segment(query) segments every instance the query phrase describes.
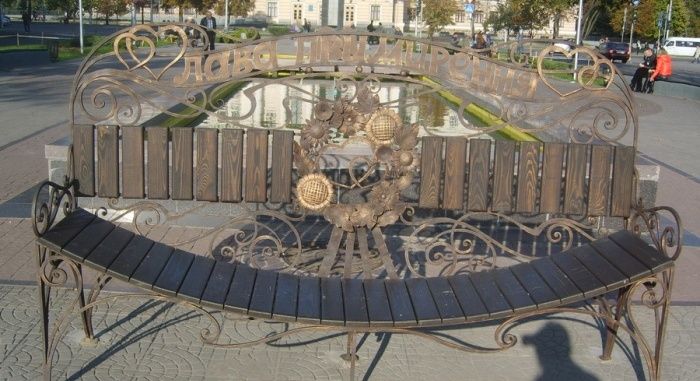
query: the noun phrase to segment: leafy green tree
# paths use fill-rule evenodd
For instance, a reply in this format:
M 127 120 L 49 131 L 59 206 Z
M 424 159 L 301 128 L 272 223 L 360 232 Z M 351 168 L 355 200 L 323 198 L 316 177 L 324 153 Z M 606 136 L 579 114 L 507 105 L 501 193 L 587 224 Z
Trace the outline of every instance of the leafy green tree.
M 64 23 L 67 23 L 76 16 L 78 9 L 78 0 L 47 0 L 46 5 L 48 9 L 52 10 L 56 10 L 61 12 L 61 14 L 65 15 L 64 20 L 63 18 Z
M 567 14 L 577 1 L 575 0 L 544 0 L 548 15 L 548 18 L 551 18 L 553 22 L 552 38 L 554 39 L 558 38 L 559 32 L 559 25 L 561 21 L 565 19 Z
M 460 9 L 455 0 L 423 0 L 423 20 L 428 26 L 428 33 L 432 39 L 433 34 L 442 30 L 445 26 L 454 24 L 452 18 L 455 13 L 460 10 Z
M 109 25 L 109 20 L 110 16 L 114 15 L 118 15 L 122 14 L 126 12 L 128 8 L 126 0 L 94 0 L 93 6 L 97 12 L 103 14 L 105 18 L 105 24 Z
M 635 35 L 644 40 L 656 40 L 659 35 L 659 30 L 657 22 L 660 13 L 666 11 L 668 3 L 666 0 L 642 0 L 636 9 L 637 13 L 637 18 L 635 24 Z M 670 33 L 671 36 L 684 35 L 687 33 L 690 20 L 690 13 L 684 0 L 674 0 Z M 620 33 L 623 25 L 624 8 L 628 6 L 628 18 L 627 27 L 629 28 L 632 15 L 632 9 L 627 2 L 624 1 L 619 3 L 612 11 L 610 25 L 615 32 Z
M 249 12 L 253 10 L 255 6 L 255 0 L 229 0 L 229 16 L 238 16 L 243 17 L 247 16 Z M 225 0 L 220 0 L 215 3 L 215 8 L 217 14 L 225 15 Z
M 211 3 L 207 4 L 202 0 L 163 0 L 161 4 L 167 8 L 171 8 L 176 7 L 179 9 L 178 16 L 179 22 L 184 22 L 184 9 L 189 8 L 194 8 L 198 10 L 202 10 Z

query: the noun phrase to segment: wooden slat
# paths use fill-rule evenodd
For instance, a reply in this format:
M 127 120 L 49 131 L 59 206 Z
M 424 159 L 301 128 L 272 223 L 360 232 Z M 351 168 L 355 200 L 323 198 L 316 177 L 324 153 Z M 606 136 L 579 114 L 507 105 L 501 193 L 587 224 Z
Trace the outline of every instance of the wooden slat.
M 274 300 L 277 280 L 277 276 L 280 272 L 267 270 L 258 270 L 248 311 L 248 315 L 266 318 L 270 318 L 272 314 Z
M 156 241 L 139 265 L 130 279 L 131 282 L 145 288 L 151 288 L 155 282 L 168 261 L 173 250 L 173 248 Z
M 631 280 L 651 274 L 651 270 L 643 263 L 641 261 L 630 255 L 622 248 L 617 245 L 607 237 L 593 242 L 590 244 L 598 253 L 617 268 L 621 272 Z
M 144 177 L 144 139 L 142 127 L 122 127 L 122 196 L 125 198 L 143 198 L 145 194 Z
M 537 272 L 541 276 L 554 292 L 564 305 L 584 298 L 584 296 L 577 286 L 569 278 L 550 258 L 543 258 L 532 262 L 532 266 Z
M 91 125 L 73 125 L 73 157 L 74 175 L 77 182 L 76 192 L 78 196 L 95 196 L 95 190 L 94 143 L 94 127 Z
M 197 155 L 196 178 L 196 200 L 217 201 L 218 173 L 217 161 L 218 159 L 218 129 L 208 128 L 196 128 L 197 142 Z
M 268 130 L 257 130 L 249 129 L 246 134 L 246 153 L 245 176 L 245 200 L 249 202 L 265 202 L 267 197 L 267 179 L 268 157 Z
M 342 284 L 340 278 L 335 277 L 333 278 L 321 278 L 321 321 L 325 324 L 344 324 L 345 319 Z
M 576 247 L 568 251 L 569 254 L 574 256 L 602 283 L 610 290 L 617 288 L 625 284 L 629 279 L 612 264 L 599 254 L 589 245 Z
M 544 154 L 542 176 L 542 181 L 540 197 L 540 213 L 558 213 L 561 211 L 560 207 L 562 191 L 562 173 L 564 158 L 564 154 L 566 145 L 563 143 L 546 143 L 544 147 Z
M 534 309 L 537 307 L 536 303 L 531 299 L 527 291 L 520 283 L 509 268 L 502 268 L 493 271 L 499 289 L 503 294 L 512 308 L 516 312 L 522 312 Z
M 175 296 L 177 293 L 185 278 L 194 259 L 194 255 L 178 249 L 171 254 L 169 259 L 155 283 L 153 289 L 158 292 L 162 293 L 169 296 Z
M 367 303 L 367 308 L 371 327 L 393 326 L 393 321 L 386 290 L 383 279 L 372 279 L 367 279 L 363 281 Z
M 141 235 L 136 235 L 127 246 L 121 252 L 117 258 L 111 263 L 107 269 L 108 274 L 116 278 L 124 281 L 128 281 L 145 256 L 150 250 L 155 242 Z
M 121 252 L 129 243 L 134 236 L 134 233 L 122 228 L 117 227 L 111 231 L 109 235 L 98 245 L 92 253 L 85 258 L 85 262 L 90 264 L 101 271 L 105 271 L 118 256 Z
M 426 280 L 423 278 L 410 278 L 405 281 L 407 286 L 416 317 L 418 321 L 419 325 L 433 325 L 441 323 L 440 315 L 434 301 Z
M 272 176 L 271 182 L 270 199 L 271 202 L 291 202 L 291 184 L 293 156 L 293 143 L 294 135 L 293 131 L 287 131 L 277 130 L 273 132 L 272 144 L 274 148 L 272 152 L 271 174 Z
M 404 281 L 396 279 L 384 280 L 395 327 L 405 326 L 415 326 L 417 323 L 410 297 Z
M 321 303 L 320 280 L 316 277 L 300 277 L 299 286 L 297 310 L 297 321 L 309 323 L 320 323 L 321 315 Z
M 588 202 L 588 216 L 605 216 L 608 209 L 610 186 L 610 175 L 612 146 L 593 145 L 591 152 L 591 159 L 589 183 Z
M 629 216 L 635 191 L 633 187 L 634 166 L 635 152 L 634 147 L 615 147 L 615 153 L 613 173 L 612 193 L 611 216 L 625 217 Z
M 484 318 L 488 317 L 488 310 L 482 301 L 468 276 L 463 274 L 453 276 L 447 278 L 462 309 L 468 321 L 484 319 Z
M 215 264 L 215 261 L 210 258 L 198 255 L 194 259 L 194 260 L 178 292 L 179 297 L 194 303 L 199 303 Z
M 488 198 L 489 178 L 490 152 L 491 141 L 487 139 L 471 139 L 469 146 L 469 171 L 468 188 L 467 209 L 470 211 L 487 211 L 489 202 Z
M 245 264 L 238 264 L 224 304 L 224 309 L 227 310 L 247 314 L 255 281 L 257 274 L 257 270 Z
M 496 140 L 495 149 L 495 157 L 493 181 L 493 191 L 492 210 L 502 212 L 508 212 L 512 211 L 513 203 L 513 186 L 515 159 L 515 142 L 506 140 Z
M 586 176 L 587 158 L 587 145 L 571 143 L 568 147 L 566 170 L 566 180 L 564 200 L 564 213 L 569 214 L 580 215 L 585 213 L 586 209 L 584 197 L 584 192 Z
M 147 192 L 148 198 L 155 199 L 167 199 L 169 196 L 169 161 L 168 138 L 168 129 L 161 127 L 147 127 L 147 148 L 148 152 L 147 157 Z
M 488 311 L 491 318 L 497 318 L 507 316 L 513 312 L 510 305 L 503 294 L 499 291 L 493 271 L 480 271 L 482 272 L 471 273 L 470 278 L 481 299 L 484 303 Z
M 639 237 L 626 230 L 621 230 L 621 231 L 611 234 L 608 238 L 624 249 L 629 254 L 633 256 L 645 264 L 654 273 L 658 272 L 668 267 L 673 263 L 671 259 L 650 246 Z
M 98 218 L 84 229 L 63 248 L 63 253 L 75 260 L 82 262 L 109 234 L 115 227 L 115 225 L 108 221 Z
M 463 322 L 465 321 L 465 316 L 453 291 L 447 278 L 445 277 L 432 277 L 427 278 L 427 282 L 443 323 L 448 324 L 453 324 Z
M 544 279 L 539 275 L 534 266 L 528 263 L 523 263 L 512 266 L 509 268 L 516 277 L 520 283 L 527 291 L 529 295 L 539 308 L 544 308 L 556 305 L 560 303 L 560 300 L 556 293 L 551 289 Z
M 465 181 L 466 163 L 466 154 L 467 140 L 460 137 L 452 137 L 446 139 L 445 158 L 444 184 L 443 197 L 443 207 L 446 209 L 463 209 Z
M 369 321 L 367 307 L 367 303 L 365 299 L 365 294 L 362 279 L 342 279 L 342 287 L 346 324 L 348 326 L 369 326 Z
M 92 222 L 96 217 L 93 213 L 89 213 L 82 209 L 78 209 L 59 222 L 39 239 L 39 242 L 53 250 L 59 251 L 69 242 Z
M 187 127 L 171 128 L 172 138 L 172 198 L 176 200 L 192 200 L 193 196 L 193 128 Z
M 440 197 L 440 183 L 442 167 L 442 151 L 443 139 L 439 137 L 431 137 L 422 138 L 420 183 L 419 206 L 427 208 L 438 208 L 440 204 L 439 195 Z
M 242 195 L 241 191 L 242 187 L 243 143 L 243 130 L 226 129 L 222 131 L 222 151 L 221 200 L 225 202 L 237 202 L 241 201 Z
M 118 150 L 119 140 L 119 128 L 116 126 L 99 126 L 97 129 L 97 155 L 98 159 L 97 186 L 98 196 L 103 197 L 119 197 L 119 154 Z
M 220 261 L 215 261 L 215 264 L 204 291 L 201 298 L 202 305 L 219 309 L 223 309 L 223 305 L 226 299 L 230 287 L 229 287 L 235 274 L 238 262 L 232 263 Z
M 284 317 L 296 320 L 297 310 L 297 301 L 299 286 L 299 277 L 293 275 L 288 273 L 279 273 L 277 283 L 273 312 L 273 317 L 276 318 Z
M 571 280 L 586 297 L 591 297 L 605 291 L 606 287 L 599 281 L 597 277 L 593 274 L 578 260 L 574 256 L 567 252 L 550 255 L 550 257 L 560 270 L 566 274 L 567 278 Z
M 537 207 L 536 203 L 537 199 L 538 174 L 539 158 L 540 143 L 536 142 L 522 142 L 520 146 L 520 150 L 518 176 L 518 185 L 516 210 L 520 213 L 533 213 L 537 212 Z

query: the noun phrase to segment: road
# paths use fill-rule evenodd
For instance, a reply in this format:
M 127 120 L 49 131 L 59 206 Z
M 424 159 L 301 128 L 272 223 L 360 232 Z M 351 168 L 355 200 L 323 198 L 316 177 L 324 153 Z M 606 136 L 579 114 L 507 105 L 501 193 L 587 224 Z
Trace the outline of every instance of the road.
M 696 86 L 700 86 L 700 64 L 695 64 L 691 63 L 692 57 L 672 57 L 672 61 L 673 73 L 669 80 L 671 82 L 681 83 Z M 625 75 L 632 76 L 642 60 L 641 56 L 633 56 L 631 60 L 624 64 L 620 62 L 615 63 L 620 71 Z

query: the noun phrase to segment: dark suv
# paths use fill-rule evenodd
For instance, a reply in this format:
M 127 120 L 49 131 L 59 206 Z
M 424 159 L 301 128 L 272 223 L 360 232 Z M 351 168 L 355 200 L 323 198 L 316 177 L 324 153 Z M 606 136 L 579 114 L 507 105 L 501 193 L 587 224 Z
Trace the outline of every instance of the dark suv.
M 608 42 L 600 45 L 598 49 L 601 54 L 612 61 L 617 60 L 621 60 L 623 64 L 629 61 L 630 57 L 630 47 L 628 43 L 616 42 Z

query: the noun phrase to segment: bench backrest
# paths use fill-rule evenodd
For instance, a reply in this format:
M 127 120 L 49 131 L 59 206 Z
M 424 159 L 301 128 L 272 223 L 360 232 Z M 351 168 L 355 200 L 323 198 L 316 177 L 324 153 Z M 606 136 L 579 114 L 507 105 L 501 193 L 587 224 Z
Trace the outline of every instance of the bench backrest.
M 233 129 L 98 126 L 74 125 L 74 171 L 79 195 L 86 196 L 210 201 L 214 202 L 287 203 L 292 202 L 294 183 L 293 154 L 294 134 L 291 130 Z M 565 143 L 516 142 L 512 141 L 429 136 L 422 139 L 417 205 L 422 208 L 454 210 L 470 212 L 488 211 L 506 213 L 628 217 L 634 197 L 634 147 Z

